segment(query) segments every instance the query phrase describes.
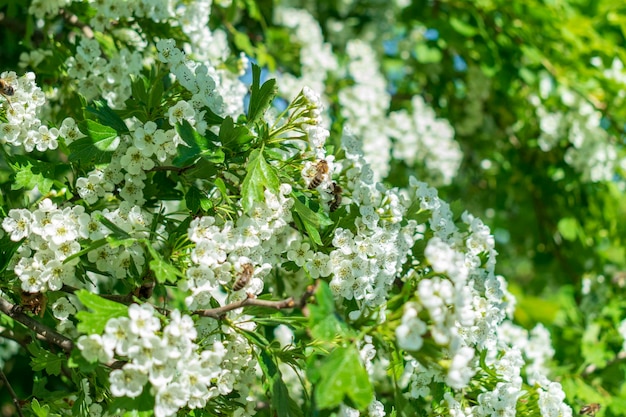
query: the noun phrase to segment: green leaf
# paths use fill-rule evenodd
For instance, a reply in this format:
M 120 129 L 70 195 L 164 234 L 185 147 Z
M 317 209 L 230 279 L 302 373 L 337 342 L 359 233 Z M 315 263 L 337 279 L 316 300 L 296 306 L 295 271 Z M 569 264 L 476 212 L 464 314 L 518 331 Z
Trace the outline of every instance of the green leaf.
M 186 204 L 189 210 L 193 213 L 198 213 L 201 209 L 205 212 L 212 208 L 212 203 L 205 192 L 200 191 L 196 186 L 192 186 L 185 195 Z
M 226 148 L 231 150 L 236 153 L 247 150 L 246 146 L 254 137 L 248 128 L 244 126 L 239 126 L 235 127 L 232 117 L 226 117 L 222 123 L 220 128 L 219 137 L 220 143 Z
M 111 415 L 120 415 L 119 410 L 133 410 L 134 414 L 131 414 L 136 417 L 143 416 L 152 416 L 155 402 L 154 396 L 150 393 L 150 389 L 147 389 L 145 385 L 142 392 L 137 398 L 123 397 L 116 397 L 112 399 L 108 408 Z M 123 415 L 129 415 L 128 413 Z
M 55 181 L 44 177 L 40 172 L 37 173 L 33 172 L 33 167 L 30 163 L 27 165 L 18 167 L 14 166 L 13 168 L 17 170 L 13 183 L 11 185 L 11 189 L 14 190 L 24 189 L 31 190 L 37 187 L 41 194 L 47 194 L 51 189 Z
M 333 224 L 332 220 L 329 219 L 325 212 L 322 211 L 318 205 L 301 192 L 293 192 L 294 202 L 292 209 L 293 214 L 297 215 L 312 241 L 318 245 L 323 247 L 323 243 L 319 232 L 322 228 Z
M 98 214 L 94 215 L 94 218 L 101 223 L 106 227 L 113 232 L 113 236 L 119 239 L 131 239 L 131 236 L 124 230 L 115 224 L 103 215 L 98 213 Z
M 13 256 L 17 251 L 21 245 L 22 242 L 15 242 L 10 239 L 10 235 L 6 234 L 0 239 L 0 275 L 4 272 L 8 266 Z
M 442 52 L 438 48 L 434 47 L 430 47 L 424 43 L 418 43 L 414 49 L 417 61 L 423 64 L 439 63 L 442 59 Z
M 149 263 L 149 268 L 154 272 L 156 280 L 160 283 L 169 282 L 174 283 L 177 281 L 177 277 L 184 278 L 184 275 L 175 267 L 169 263 L 164 260 L 161 256 L 151 245 L 147 245 L 149 251 L 153 259 Z
M 98 123 L 92 120 L 85 120 L 79 123 L 79 128 L 87 137 L 76 140 L 69 145 L 70 153 L 69 160 L 73 162 L 78 162 L 84 164 L 91 162 L 98 164 L 109 162 L 113 152 L 119 144 L 120 139 L 115 129 Z
M 470 37 L 474 36 L 478 33 L 477 29 L 473 26 L 453 16 L 448 20 L 451 27 L 457 32 L 462 35 L 466 37 Z
M 36 417 L 48 417 L 50 414 L 50 408 L 48 404 L 41 406 L 40 404 L 36 398 L 33 398 L 30 404 L 30 406 L 31 410 L 35 413 Z
M 105 126 L 111 127 L 115 130 L 117 134 L 128 134 L 129 132 L 128 128 L 122 119 L 115 111 L 110 108 L 104 99 L 102 99 L 93 102 L 92 106 L 88 106 L 86 110 L 95 115 L 101 123 Z
M 269 388 L 271 395 L 271 402 L 274 413 L 279 417 L 289 417 L 289 403 L 290 397 L 286 386 L 282 379 L 282 376 L 276 363 L 273 357 L 268 354 L 266 350 L 262 350 L 260 356 L 259 364 L 268 381 Z
M 309 304 L 310 316 L 309 326 L 312 336 L 316 339 L 329 342 L 334 340 L 338 337 L 345 336 L 348 332 L 347 326 L 335 310 L 334 297 L 327 283 L 323 281 L 320 281 L 315 295 L 317 304 Z
M 261 68 L 253 64 L 252 68 L 253 80 L 248 111 L 248 125 L 255 123 L 258 119 L 262 117 L 264 113 L 270 105 L 277 93 L 276 80 L 272 79 L 268 80 L 259 88 L 260 82 Z
M 34 371 L 39 371 L 44 370 L 51 375 L 59 375 L 61 371 L 61 368 L 66 359 L 62 353 L 56 354 L 53 353 L 41 348 L 34 343 L 30 343 L 27 347 L 32 356 L 30 363 L 31 366 Z
M 557 227 L 561 235 L 565 240 L 572 241 L 576 240 L 577 236 L 581 231 L 580 226 L 576 218 L 570 217 L 560 218 Z
M 269 189 L 273 194 L 278 194 L 279 184 L 279 180 L 275 168 L 268 164 L 259 150 L 253 150 L 250 155 L 248 163 L 246 168 L 247 172 L 242 184 L 241 191 L 242 197 L 241 201 L 244 211 L 247 212 L 252 208 L 255 202 L 260 202 L 265 200 L 264 193 L 264 189 Z
M 184 120 L 176 125 L 176 130 L 180 137 L 188 146 L 178 146 L 178 155 L 173 161 L 173 165 L 179 167 L 184 167 L 192 163 L 201 157 L 210 162 L 215 163 L 223 163 L 225 154 L 217 145 L 201 135 L 190 125 L 188 121 Z
M 374 398 L 373 391 L 367 372 L 360 359 L 358 351 L 354 345 L 338 348 L 332 351 L 322 362 L 320 366 L 320 373 L 321 377 L 316 388 L 316 399 L 319 407 L 323 409 L 334 408 L 345 402 L 346 398 L 350 399 L 355 408 L 363 410 L 369 405 Z
M 79 332 L 87 334 L 101 334 L 104 330 L 106 324 L 110 319 L 118 317 L 128 317 L 128 306 L 103 298 L 98 295 L 85 290 L 78 290 L 75 294 L 84 306 L 93 312 L 81 311 L 76 314 L 76 317 L 79 321 L 77 328 Z

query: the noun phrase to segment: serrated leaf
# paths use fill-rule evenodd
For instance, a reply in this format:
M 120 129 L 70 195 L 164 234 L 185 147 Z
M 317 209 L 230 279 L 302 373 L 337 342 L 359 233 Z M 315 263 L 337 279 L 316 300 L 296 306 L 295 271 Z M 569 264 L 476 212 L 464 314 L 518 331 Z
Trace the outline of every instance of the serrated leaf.
M 128 128 L 121 117 L 113 110 L 108 105 L 104 99 L 92 102 L 92 106 L 88 106 L 85 110 L 95 115 L 102 124 L 102 125 L 113 128 L 117 134 L 125 134 L 129 133 Z
M 253 82 L 251 88 L 250 102 L 248 108 L 248 125 L 255 123 L 258 119 L 262 117 L 264 113 L 270 105 L 277 93 L 276 80 L 274 79 L 267 80 L 261 87 L 260 84 L 261 68 L 253 64 L 252 68 Z
M 359 354 L 354 345 L 346 347 L 336 348 L 327 357 L 323 359 L 320 368 L 320 373 L 321 377 L 316 388 L 316 398 L 318 406 L 323 409 L 327 409 L 336 407 L 345 402 L 345 398 L 349 398 L 356 408 L 363 411 L 371 402 L 374 398 L 373 391 L 367 372 L 360 359 Z
M 315 294 L 317 304 L 309 304 L 310 315 L 309 326 L 312 336 L 318 340 L 331 341 L 340 336 L 347 334 L 347 327 L 345 323 L 337 314 L 335 310 L 334 297 L 327 283 L 321 280 Z
M 299 192 L 294 192 L 293 195 L 294 204 L 292 208 L 292 212 L 299 217 L 303 226 L 314 243 L 320 246 L 323 245 L 319 231 L 324 227 L 334 224 L 323 210 L 315 203 L 316 212 L 310 207 L 314 207 L 313 201 L 303 194 Z
M 198 213 L 201 209 L 206 211 L 210 206 L 210 200 L 205 193 L 201 192 L 197 187 L 192 186 L 185 195 L 185 201 L 188 208 L 193 214 Z
M 81 311 L 76 314 L 76 317 L 79 321 L 77 328 L 79 332 L 87 334 L 101 334 L 104 330 L 106 324 L 110 319 L 118 317 L 128 317 L 128 306 L 103 298 L 98 295 L 85 290 L 78 290 L 75 294 L 84 306 L 93 311 Z
M 63 354 L 55 354 L 39 347 L 31 342 L 27 347 L 32 356 L 30 363 L 31 367 L 34 371 L 38 371 L 45 370 L 50 375 L 60 375 L 62 364 L 65 362 L 65 358 Z
M 248 212 L 256 202 L 265 201 L 264 189 L 269 189 L 273 194 L 278 194 L 279 184 L 279 180 L 275 168 L 268 164 L 260 151 L 255 149 L 251 152 L 247 166 L 247 174 L 242 184 L 241 191 L 242 197 L 241 202 L 245 212 Z
M 207 138 L 202 136 L 190 125 L 188 121 L 184 120 L 176 125 L 176 130 L 180 137 L 188 146 L 178 146 L 178 155 L 173 161 L 173 165 L 179 167 L 184 167 L 195 161 L 200 157 L 212 163 L 219 163 L 223 162 L 225 156 L 222 150 L 215 144 Z M 209 132 L 207 134 L 213 134 Z
M 41 406 L 37 399 L 33 398 L 30 404 L 30 406 L 31 410 L 35 413 L 36 417 L 48 417 L 50 412 L 50 408 L 47 404 L 43 406 Z
M 15 167 L 13 168 L 17 170 L 13 183 L 11 185 L 12 190 L 26 189 L 33 190 L 36 186 L 41 194 L 47 194 L 51 189 L 55 181 L 44 177 L 41 173 L 34 173 L 32 169 L 34 167 L 30 164 L 25 166 Z
M 101 163 L 105 163 L 110 161 L 112 154 L 119 144 L 120 140 L 115 129 L 98 123 L 92 120 L 85 120 L 79 123 L 79 128 L 87 137 L 76 140 L 69 145 L 70 152 L 69 157 L 69 161 L 84 163 L 88 162 Z
M 248 128 L 244 126 L 239 126 L 235 127 L 232 117 L 226 117 L 220 126 L 219 137 L 220 142 L 225 148 L 230 149 L 234 152 L 238 152 L 245 151 L 246 149 L 245 145 L 249 143 L 254 137 Z
M 165 261 L 157 251 L 151 246 L 147 245 L 149 251 L 153 259 L 149 263 L 149 268 L 153 271 L 158 282 L 161 283 L 169 282 L 174 283 L 177 281 L 177 277 L 184 278 L 183 274 L 175 267 L 169 263 Z

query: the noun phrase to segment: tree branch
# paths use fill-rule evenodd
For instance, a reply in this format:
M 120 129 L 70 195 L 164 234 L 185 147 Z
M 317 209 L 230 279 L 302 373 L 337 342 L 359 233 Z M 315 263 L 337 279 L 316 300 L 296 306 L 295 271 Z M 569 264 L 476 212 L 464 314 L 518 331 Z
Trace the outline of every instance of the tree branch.
M 249 294 L 247 299 L 231 303 L 221 307 L 210 309 L 197 310 L 191 313 L 204 317 L 210 317 L 219 320 L 223 318 L 227 312 L 240 308 L 248 306 L 256 306 L 276 309 L 278 310 L 286 308 L 292 308 L 296 305 L 292 296 L 286 299 L 277 301 L 262 300 L 254 298 Z
M 12 387 L 3 371 L 0 368 L 0 377 L 3 381 L 7 388 L 12 398 L 16 408 L 17 412 L 20 417 L 24 417 L 23 412 L 22 414 L 20 402 L 15 392 Z
M 52 329 L 40 323 L 31 317 L 22 312 L 18 306 L 12 304 L 0 297 L 0 311 L 23 325 L 33 331 L 38 335 L 42 337 L 49 342 L 58 346 L 64 351 L 69 354 L 72 350 L 74 345 L 72 340 L 64 336 Z
M 66 22 L 75 27 L 80 28 L 84 35 L 89 39 L 93 39 L 94 35 L 93 29 L 88 25 L 84 22 L 80 21 L 76 15 L 71 13 L 64 9 L 60 10 L 60 14 Z

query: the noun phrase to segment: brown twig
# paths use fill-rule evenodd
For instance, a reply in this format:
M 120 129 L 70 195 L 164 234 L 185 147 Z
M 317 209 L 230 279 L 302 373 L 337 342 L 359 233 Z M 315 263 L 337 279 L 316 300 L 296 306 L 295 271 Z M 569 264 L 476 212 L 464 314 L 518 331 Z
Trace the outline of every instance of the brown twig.
M 20 417 L 24 417 L 23 412 L 22 414 L 20 402 L 15 392 L 12 387 L 3 371 L 0 368 L 0 377 L 3 381 L 7 388 L 12 398 L 16 408 L 17 412 Z
M 60 347 L 65 352 L 69 354 L 72 350 L 74 345 L 72 340 L 64 336 L 50 328 L 40 323 L 31 317 L 22 312 L 19 307 L 10 303 L 3 298 L 0 297 L 0 311 L 33 331 L 38 335 L 42 337 L 47 341 Z
M 256 299 L 249 295 L 246 299 L 228 304 L 221 307 L 210 309 L 197 310 L 192 313 L 203 317 L 210 317 L 219 320 L 223 318 L 227 312 L 240 308 L 248 306 L 256 306 L 277 309 L 292 308 L 296 305 L 292 296 L 284 300 L 275 301 Z
M 67 23 L 80 29 L 83 33 L 88 39 L 93 39 L 94 35 L 93 29 L 87 24 L 83 22 L 74 14 L 63 9 L 60 10 L 60 14 Z

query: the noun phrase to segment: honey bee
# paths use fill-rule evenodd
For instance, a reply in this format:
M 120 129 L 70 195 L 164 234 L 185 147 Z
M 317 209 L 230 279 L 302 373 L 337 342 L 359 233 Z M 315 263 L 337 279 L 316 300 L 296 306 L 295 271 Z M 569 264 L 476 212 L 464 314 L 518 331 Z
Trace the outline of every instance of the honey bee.
M 47 303 L 47 297 L 42 293 L 32 293 L 24 291 L 21 291 L 20 296 L 21 297 L 20 306 L 19 306 L 22 311 L 24 310 L 29 311 L 38 316 L 42 317 L 46 307 Z
M 588 415 L 592 417 L 594 417 L 596 413 L 600 410 L 601 406 L 600 404 L 596 403 L 592 403 L 590 404 L 584 405 L 581 409 L 579 413 L 581 415 Z
M 328 161 L 322 159 L 316 164 L 315 169 L 315 175 L 311 181 L 308 186 L 309 190 L 317 187 L 321 184 L 325 176 L 329 171 Z
M 232 288 L 233 291 L 238 291 L 245 287 L 249 282 L 254 272 L 253 264 L 247 263 L 242 266 L 242 270 L 239 277 L 235 283 Z
M 332 200 L 331 201 L 329 205 L 329 209 L 331 213 L 338 209 L 341 204 L 342 200 L 342 187 L 335 182 L 333 181 L 331 185 Z
M 12 108 L 11 102 L 9 97 L 14 95 L 15 91 L 14 87 L 9 84 L 5 79 L 0 78 L 0 95 L 2 95 L 7 101 L 10 107 Z

